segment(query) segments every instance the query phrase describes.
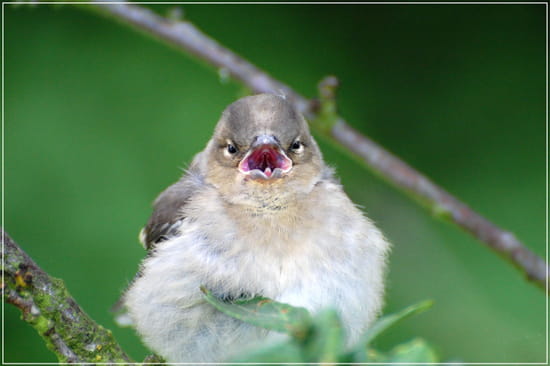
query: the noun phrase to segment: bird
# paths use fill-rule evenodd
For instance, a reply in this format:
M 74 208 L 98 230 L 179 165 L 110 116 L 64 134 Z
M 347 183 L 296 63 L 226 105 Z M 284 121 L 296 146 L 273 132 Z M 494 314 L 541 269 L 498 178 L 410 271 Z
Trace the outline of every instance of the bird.
M 334 169 L 325 163 L 318 145 L 310 133 L 307 121 L 284 96 L 272 94 L 256 94 L 239 99 L 225 108 L 206 147 L 194 157 L 181 178 L 162 192 L 153 203 L 153 213 L 140 234 L 140 240 L 147 250 L 137 275 L 123 295 L 122 302 L 132 323 L 145 345 L 168 362 L 226 362 L 246 350 L 279 337 L 274 333 L 228 316 L 217 310 L 206 301 L 199 287 L 204 286 L 215 296 L 228 302 L 260 296 L 291 305 L 305 308 L 313 314 L 328 308 L 335 309 L 342 321 L 347 344 L 354 344 L 380 314 L 383 304 L 385 276 L 390 245 L 380 230 L 347 196 L 335 175 Z

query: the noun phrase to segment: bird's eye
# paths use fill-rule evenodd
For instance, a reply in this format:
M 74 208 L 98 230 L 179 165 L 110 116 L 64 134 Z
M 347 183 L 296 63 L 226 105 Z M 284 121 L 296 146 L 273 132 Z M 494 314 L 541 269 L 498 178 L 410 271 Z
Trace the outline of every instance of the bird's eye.
M 228 144 L 227 147 L 227 152 L 230 154 L 235 154 L 237 152 L 237 148 L 232 144 Z
M 303 144 L 299 141 L 294 141 L 290 147 L 290 149 L 294 151 L 295 152 L 300 152 L 303 148 Z

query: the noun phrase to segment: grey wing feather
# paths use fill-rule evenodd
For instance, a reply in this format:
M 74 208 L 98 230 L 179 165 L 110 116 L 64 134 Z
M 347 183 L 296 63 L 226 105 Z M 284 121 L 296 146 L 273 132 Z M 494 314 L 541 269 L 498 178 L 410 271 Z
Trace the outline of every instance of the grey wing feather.
M 185 218 L 183 211 L 184 206 L 204 183 L 202 178 L 195 170 L 189 170 L 178 182 L 169 187 L 161 193 L 154 203 L 154 211 L 147 224 L 142 230 L 140 234 L 140 239 L 145 248 L 149 250 L 153 249 L 156 244 L 178 235 L 179 228 Z

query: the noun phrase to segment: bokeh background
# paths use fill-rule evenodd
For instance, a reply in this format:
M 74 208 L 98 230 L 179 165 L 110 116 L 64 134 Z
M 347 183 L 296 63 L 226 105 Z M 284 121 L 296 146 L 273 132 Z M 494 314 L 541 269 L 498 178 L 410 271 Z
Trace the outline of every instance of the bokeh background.
M 215 70 L 115 21 L 77 7 L 41 5 L 16 7 L 4 5 L 5 69 L 5 209 L 4 226 L 14 239 L 51 275 L 64 279 L 72 295 L 91 317 L 114 332 L 115 337 L 137 361 L 148 353 L 131 330 L 116 327 L 108 310 L 134 274 L 144 253 L 136 237 L 151 211 L 150 204 L 160 191 L 177 179 L 194 154 L 204 147 L 223 108 L 243 93 L 240 86 L 222 81 Z M 545 256 L 545 137 L 546 5 L 184 5 L 184 15 L 207 33 L 308 97 L 315 97 L 317 81 L 330 73 L 342 80 L 338 100 L 341 114 L 352 124 L 421 171 L 495 223 L 513 232 L 539 255 Z M 386 313 L 425 299 L 435 300 L 432 310 L 404 322 L 380 338 L 375 346 L 382 350 L 415 337 L 425 338 L 445 361 L 484 362 L 544 362 L 546 355 L 546 298 L 542 291 L 524 280 L 515 269 L 458 228 L 437 219 L 400 192 L 393 189 L 319 137 L 326 160 L 335 167 L 347 192 L 378 224 L 394 244 L 388 277 Z M 57 361 L 32 328 L 20 320 L 18 309 L 5 305 L 5 360 L 9 362 Z M 171 6 L 154 6 L 162 14 Z

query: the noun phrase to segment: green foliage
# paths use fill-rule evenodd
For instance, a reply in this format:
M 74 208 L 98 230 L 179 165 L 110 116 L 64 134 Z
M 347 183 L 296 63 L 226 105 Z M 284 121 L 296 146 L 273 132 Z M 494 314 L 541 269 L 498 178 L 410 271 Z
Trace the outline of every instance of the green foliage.
M 320 313 L 316 316 L 308 333 L 308 337 L 302 340 L 302 345 L 304 357 L 306 362 L 313 362 L 332 363 L 341 361 L 340 356 L 344 347 L 344 334 L 340 320 L 336 312 L 331 308 Z
M 251 324 L 291 335 L 288 339 L 279 343 L 270 345 L 233 360 L 236 364 L 254 362 L 286 363 L 291 362 L 324 363 L 363 362 L 437 362 L 438 359 L 433 349 L 422 339 L 415 339 L 396 346 L 390 351 L 385 353 L 369 348 L 369 344 L 380 334 L 398 322 L 411 316 L 426 310 L 432 306 L 432 301 L 425 301 L 408 307 L 397 313 L 384 316 L 374 323 L 355 345 L 349 349 L 345 347 L 343 327 L 338 315 L 334 310 L 329 309 L 322 311 L 313 318 L 304 308 L 292 306 L 263 297 L 256 297 L 252 299 L 229 302 L 217 298 L 205 288 L 201 287 L 207 301 L 223 313 Z
M 218 299 L 208 290 L 204 287 L 200 287 L 207 301 L 221 311 L 233 317 L 254 325 L 271 330 L 282 332 L 286 332 L 298 338 L 302 338 L 306 335 L 304 333 L 312 319 L 306 309 L 292 306 L 276 302 L 270 299 L 262 297 L 258 297 L 248 300 L 239 300 L 231 303 Z
M 380 334 L 384 331 L 392 326 L 396 323 L 406 318 L 424 311 L 430 308 L 433 304 L 432 300 L 427 300 L 408 307 L 397 313 L 393 314 L 387 315 L 381 318 L 372 326 L 369 329 L 364 335 L 360 343 L 368 344 Z
M 368 352 L 368 362 L 404 363 L 402 362 L 415 363 L 437 363 L 439 360 L 435 352 L 423 339 L 416 338 L 404 343 L 396 346 L 390 351 L 386 353 L 381 353 L 371 349 Z

